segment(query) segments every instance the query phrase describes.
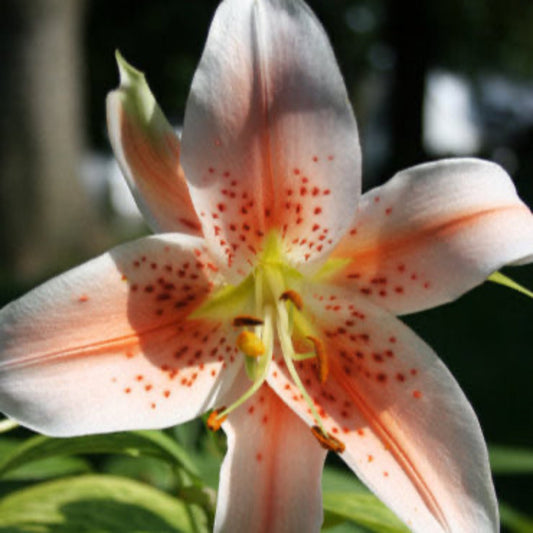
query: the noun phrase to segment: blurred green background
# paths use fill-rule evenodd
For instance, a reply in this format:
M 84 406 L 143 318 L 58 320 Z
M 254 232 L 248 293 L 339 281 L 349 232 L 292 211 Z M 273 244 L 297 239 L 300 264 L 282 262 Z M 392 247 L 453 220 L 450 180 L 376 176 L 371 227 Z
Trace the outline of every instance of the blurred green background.
M 180 127 L 188 91 L 217 1 L 201 0 L 154 0 L 139 3 L 123 0 L 2 0 L 0 27 L 1 76 L 0 81 L 0 304 L 4 304 L 40 281 L 115 244 L 147 232 L 120 186 L 105 132 L 105 95 L 119 83 L 113 52 L 118 48 L 131 63 L 145 72 L 152 89 L 171 122 Z M 331 38 L 358 119 L 364 156 L 364 188 L 370 188 L 388 179 L 395 171 L 420 162 L 454 155 L 473 155 L 497 161 L 510 172 L 523 200 L 533 207 L 533 3 L 529 0 L 441 0 L 414 2 L 391 0 L 308 0 Z M 450 368 L 474 406 L 488 442 L 519 447 L 533 447 L 533 300 L 500 287 L 487 283 L 452 304 L 404 319 L 435 349 Z M 533 515 L 533 479 L 532 475 L 496 475 L 495 482 L 501 500 Z M 533 287 L 533 267 L 505 270 L 507 274 L 528 287 Z

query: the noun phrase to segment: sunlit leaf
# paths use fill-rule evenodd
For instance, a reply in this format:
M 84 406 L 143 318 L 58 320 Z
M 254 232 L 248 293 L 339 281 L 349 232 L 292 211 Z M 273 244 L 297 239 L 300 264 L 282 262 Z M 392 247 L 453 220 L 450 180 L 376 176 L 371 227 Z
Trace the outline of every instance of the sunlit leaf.
M 24 442 L 9 454 L 0 460 L 0 478 L 14 469 L 38 459 L 63 455 L 106 453 L 114 453 L 132 456 L 140 456 L 145 455 L 162 459 L 174 465 L 178 465 L 192 475 L 196 477 L 196 468 L 184 450 L 171 438 L 159 431 L 134 431 L 128 432 L 100 435 L 95 435 L 65 439 L 36 436 Z
M 381 502 L 373 495 L 369 493 L 359 492 L 326 492 L 323 497 L 323 502 L 324 510 L 340 519 L 348 520 L 373 532 L 380 533 L 409 533 L 407 527 Z
M 18 423 L 12 420 L 8 419 L 2 419 L 4 420 L 0 420 L 0 433 L 6 433 L 18 427 L 19 425 Z
M 499 284 L 528 296 L 533 299 L 533 292 L 519 284 L 510 278 L 506 276 L 500 272 L 496 272 L 489 276 L 488 280 L 495 283 Z
M 322 487 L 323 492 L 359 492 L 368 493 L 368 489 L 357 479 L 351 471 L 328 466 L 323 470 Z
M 12 493 L 0 500 L 0 531 L 8 531 L 14 533 L 85 533 L 94 532 L 117 533 L 132 533 L 151 532 L 166 533 L 207 531 L 205 525 L 194 523 L 190 508 L 182 502 L 156 489 L 133 480 L 110 476 L 89 475 L 44 483 Z

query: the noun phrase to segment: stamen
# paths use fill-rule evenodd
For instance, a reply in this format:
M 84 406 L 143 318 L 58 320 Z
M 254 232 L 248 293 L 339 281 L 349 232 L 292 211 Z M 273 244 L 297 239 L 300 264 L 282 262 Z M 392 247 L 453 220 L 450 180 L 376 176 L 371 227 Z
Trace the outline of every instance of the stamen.
M 227 408 L 223 407 L 222 408 L 213 410 L 210 414 L 207 420 L 206 425 L 210 430 L 215 432 L 219 430 L 223 422 L 227 419 L 227 415 L 220 416 L 220 413 L 224 411 Z
M 242 352 L 247 356 L 252 357 L 259 357 L 265 353 L 265 346 L 262 341 L 255 333 L 248 331 L 242 331 L 237 338 L 236 342 L 238 349 Z
M 278 336 L 282 350 L 286 367 L 294 383 L 300 392 L 308 406 L 311 413 L 317 424 L 317 427 L 322 430 L 322 434 L 327 434 L 312 400 L 305 388 L 294 366 L 293 361 L 295 355 L 292 343 L 288 331 L 288 318 L 287 311 L 284 305 L 277 305 L 278 317 L 277 326 Z
M 236 327 L 247 326 L 257 326 L 263 324 L 263 320 L 259 318 L 249 315 L 238 315 L 233 320 L 232 325 Z
M 318 426 L 314 426 L 310 429 L 312 433 L 318 441 L 321 446 L 325 449 L 336 453 L 340 453 L 344 452 L 345 448 L 345 444 L 328 433 Z
M 254 381 L 251 387 L 235 402 L 218 414 L 219 417 L 224 417 L 247 401 L 254 394 L 258 391 L 263 384 L 267 376 L 269 366 L 272 360 L 274 343 L 273 338 L 272 309 L 269 305 L 265 309 L 265 321 L 263 329 L 263 339 L 267 349 L 265 355 L 257 359 L 247 359 L 247 361 L 254 361 L 256 368 L 257 376 L 254 377 Z
M 289 289 L 281 294 L 280 299 L 284 301 L 288 300 L 292 302 L 298 311 L 301 311 L 303 308 L 303 300 L 301 296 L 296 291 Z
M 317 376 L 322 385 L 326 380 L 329 373 L 329 368 L 328 359 L 326 351 L 324 347 L 324 343 L 319 339 L 315 337 L 311 336 L 307 336 L 306 338 L 313 343 L 315 352 L 317 359 Z

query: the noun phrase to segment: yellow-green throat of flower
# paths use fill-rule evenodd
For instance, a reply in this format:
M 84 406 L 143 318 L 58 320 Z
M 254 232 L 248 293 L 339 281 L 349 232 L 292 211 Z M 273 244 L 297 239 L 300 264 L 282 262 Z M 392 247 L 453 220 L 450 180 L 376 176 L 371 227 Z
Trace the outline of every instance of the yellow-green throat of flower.
M 288 263 L 284 256 L 281 239 L 275 232 L 265 238 L 265 246 L 252 272 L 238 285 L 227 285 L 216 292 L 189 318 L 208 318 L 222 320 L 231 320 L 232 327 L 241 329 L 236 340 L 237 347 L 243 356 L 247 374 L 252 383 L 248 390 L 230 406 L 213 411 L 208 420 L 208 428 L 217 431 L 229 414 L 249 399 L 265 382 L 276 347 L 280 349 L 287 369 L 293 381 L 309 408 L 310 412 L 316 423 L 312 428 L 312 433 L 324 448 L 341 453 L 345 445 L 325 430 L 312 399 L 306 390 L 294 366 L 294 361 L 315 358 L 318 378 L 321 384 L 326 382 L 329 370 L 327 352 L 311 317 L 305 311 L 301 291 L 305 280 L 302 274 Z

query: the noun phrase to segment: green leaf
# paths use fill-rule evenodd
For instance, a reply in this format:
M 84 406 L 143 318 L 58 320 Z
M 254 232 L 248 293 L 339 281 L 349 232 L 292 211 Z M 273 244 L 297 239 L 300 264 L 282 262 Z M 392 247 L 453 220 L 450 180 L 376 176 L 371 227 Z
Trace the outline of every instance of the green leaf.
M 24 442 L 0 461 L 0 477 L 21 466 L 39 459 L 64 455 L 107 453 L 114 453 L 132 456 L 148 456 L 155 457 L 179 466 L 195 477 L 197 476 L 196 468 L 184 450 L 171 438 L 159 431 L 133 431 L 128 432 L 100 435 L 95 435 L 65 439 L 36 436 Z
M 102 462 L 100 471 L 117 476 L 126 477 L 138 480 L 164 491 L 169 492 L 175 491 L 178 485 L 178 481 L 175 470 L 168 463 L 156 458 L 144 456 L 134 458 L 121 455 L 110 455 Z
M 22 465 L 6 473 L 3 479 L 10 481 L 39 481 L 67 475 L 90 472 L 91 468 L 87 461 L 78 457 L 48 457 L 50 458 L 39 459 L 30 463 Z M 21 441 L 17 439 L 2 438 L 0 441 L 0 457 L 5 457 L 13 452 L 21 445 Z
M 323 470 L 322 483 L 322 488 L 323 492 L 361 492 L 367 494 L 369 493 L 368 489 L 364 486 L 350 470 L 328 466 Z
M 324 510 L 340 519 L 348 520 L 373 532 L 380 533 L 408 533 L 408 528 L 381 502 L 373 495 L 369 493 L 359 492 L 326 492 L 323 497 L 323 502 Z
M 528 296 L 533 299 L 533 292 L 524 287 L 502 273 L 497 271 L 488 277 L 489 281 L 499 284 Z
M 0 433 L 6 433 L 18 427 L 19 425 L 18 423 L 12 420 L 9 419 L 5 419 L 0 421 Z
M 491 467 L 493 474 L 533 474 L 533 449 L 504 446 L 499 446 L 493 445 L 489 447 L 489 454 Z
M 506 527 L 510 531 L 514 533 L 533 533 L 533 517 L 527 516 L 504 503 L 500 502 L 499 509 L 500 507 L 500 512 L 501 524 Z
M 89 475 L 44 483 L 12 493 L 0 500 L 0 533 L 145 533 L 149 532 L 168 533 L 202 531 L 207 531 L 205 525 L 199 525 L 193 521 L 190 507 L 162 492 L 136 481 L 110 476 L 98 475 Z

